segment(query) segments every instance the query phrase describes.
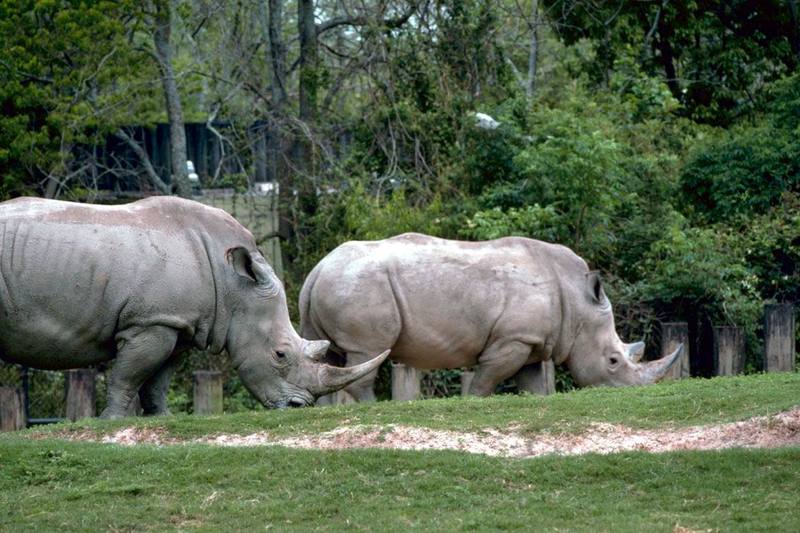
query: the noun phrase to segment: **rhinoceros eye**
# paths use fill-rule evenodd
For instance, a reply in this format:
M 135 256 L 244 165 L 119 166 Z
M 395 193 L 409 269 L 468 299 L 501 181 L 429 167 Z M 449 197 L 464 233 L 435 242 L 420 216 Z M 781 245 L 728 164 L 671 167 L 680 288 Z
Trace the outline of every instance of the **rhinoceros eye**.
M 275 354 L 278 359 L 284 359 L 286 358 L 286 354 L 284 352 L 280 351 L 276 351 Z
M 609 360 L 610 365 L 612 366 L 616 366 L 618 363 L 619 362 L 617 358 L 612 356 Z

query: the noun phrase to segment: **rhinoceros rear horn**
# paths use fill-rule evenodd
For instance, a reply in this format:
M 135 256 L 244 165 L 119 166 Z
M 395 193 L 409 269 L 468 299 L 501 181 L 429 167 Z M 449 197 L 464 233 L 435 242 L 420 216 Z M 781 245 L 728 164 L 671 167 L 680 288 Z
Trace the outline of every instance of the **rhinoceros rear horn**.
M 657 360 L 640 365 L 640 372 L 641 384 L 648 384 L 653 383 L 663 378 L 669 370 L 680 358 L 683 352 L 684 347 L 681 343 L 674 352 Z
M 317 397 L 337 391 L 365 376 L 379 367 L 389 356 L 390 350 L 387 350 L 376 357 L 364 363 L 350 367 L 337 367 L 325 364 L 319 363 L 314 364 L 313 368 L 316 375 L 312 378 L 308 389 L 310 393 Z
M 645 343 L 640 341 L 630 344 L 624 344 L 626 351 L 626 355 L 631 362 L 638 363 L 641 359 L 644 354 L 645 348 Z

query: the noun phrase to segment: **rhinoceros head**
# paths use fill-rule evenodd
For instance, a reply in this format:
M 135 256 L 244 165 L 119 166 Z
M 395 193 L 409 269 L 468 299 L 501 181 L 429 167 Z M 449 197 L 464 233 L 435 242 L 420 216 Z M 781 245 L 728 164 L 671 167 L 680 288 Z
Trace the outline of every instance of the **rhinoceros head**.
M 308 341 L 298 335 L 290 321 L 283 286 L 262 256 L 258 253 L 239 247 L 228 251 L 227 259 L 234 272 L 235 284 L 225 297 L 230 312 L 226 346 L 239 375 L 247 389 L 266 406 L 272 408 L 299 407 L 313 404 L 317 397 L 341 389 L 377 368 L 388 356 L 389 350 L 363 364 L 346 368 L 335 367 L 320 362 L 329 347 L 329 341 Z
M 610 302 L 604 292 L 597 272 L 589 272 L 574 296 L 574 316 L 572 320 L 573 340 L 566 362 L 576 383 L 581 386 L 606 385 L 612 386 L 641 385 L 652 383 L 662 378 L 681 355 L 684 346 L 679 346 L 673 353 L 654 361 L 642 363 L 639 362 L 644 352 L 644 343 L 640 342 L 629 344 L 622 342 L 615 331 L 614 318 Z

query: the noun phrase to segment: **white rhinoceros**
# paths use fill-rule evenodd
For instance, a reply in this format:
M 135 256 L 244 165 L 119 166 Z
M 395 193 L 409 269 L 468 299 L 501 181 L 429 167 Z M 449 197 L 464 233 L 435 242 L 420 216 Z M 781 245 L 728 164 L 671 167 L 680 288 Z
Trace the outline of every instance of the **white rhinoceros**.
M 343 244 L 326 256 L 310 273 L 300 293 L 301 334 L 306 338 L 331 340 L 333 350 L 346 355 L 348 364 L 357 364 L 367 359 L 367 354 L 391 349 L 392 359 L 412 367 L 430 369 L 478 366 L 469 393 L 482 396 L 492 394 L 498 383 L 516 374 L 523 366 L 546 360 L 567 365 L 576 383 L 582 386 L 649 384 L 661 378 L 680 355 L 682 348 L 656 361 L 639 363 L 644 343 L 624 344 L 616 334 L 611 305 L 603 291 L 598 274 L 588 269 L 586 262 L 566 247 L 514 236 L 486 242 L 462 242 L 409 233 L 376 242 L 356 241 Z M 359 401 L 373 399 L 374 372 L 344 389 Z
M 174 197 L 155 197 L 120 206 L 98 206 L 25 197 L 0 203 L 0 360 L 46 369 L 78 368 L 115 359 L 108 387 L 108 405 L 102 416 L 109 418 L 121 417 L 138 391 L 145 414 L 166 413 L 166 394 L 178 353 L 191 346 L 218 352 L 226 348 L 245 386 L 267 407 L 311 405 L 316 397 L 337 390 L 375 369 L 388 354 L 347 370 L 319 363 L 317 359 L 328 349 L 328 342 L 300 339 L 289 319 L 284 288 L 260 253 L 250 232 L 224 211 Z

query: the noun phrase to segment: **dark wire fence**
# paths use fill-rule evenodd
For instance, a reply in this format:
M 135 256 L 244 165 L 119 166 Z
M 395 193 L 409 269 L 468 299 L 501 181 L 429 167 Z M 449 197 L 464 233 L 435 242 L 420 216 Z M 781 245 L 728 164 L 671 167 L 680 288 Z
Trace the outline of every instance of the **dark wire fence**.
M 8 364 L 0 364 L 0 384 L 22 388 L 24 409 L 28 426 L 58 422 L 65 420 L 65 407 L 66 389 L 64 372 L 58 371 L 35 370 L 24 366 Z
M 28 426 L 56 423 L 66 420 L 67 377 L 65 371 L 55 371 L 36 369 L 14 364 L 0 362 L 0 386 L 18 387 L 22 390 L 23 406 Z M 99 373 L 96 382 L 97 391 L 96 412 L 101 412 L 105 404 L 105 377 L 104 373 Z

